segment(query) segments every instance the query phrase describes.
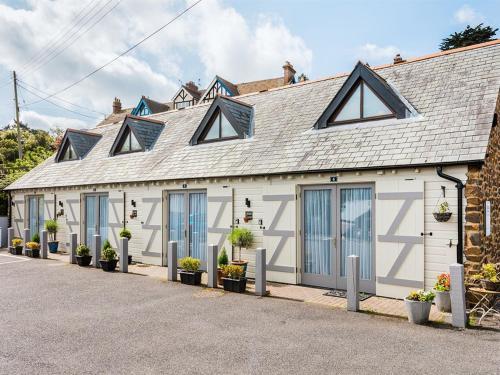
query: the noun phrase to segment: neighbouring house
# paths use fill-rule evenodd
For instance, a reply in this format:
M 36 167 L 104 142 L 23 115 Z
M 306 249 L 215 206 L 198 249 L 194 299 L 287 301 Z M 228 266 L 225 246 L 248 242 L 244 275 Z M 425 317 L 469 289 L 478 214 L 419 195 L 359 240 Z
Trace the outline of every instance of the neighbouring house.
M 167 241 L 177 240 L 179 257 L 189 255 L 206 260 L 206 244 L 217 244 L 233 255 L 226 235 L 235 227 L 247 227 L 255 234 L 255 245 L 241 253 L 250 262 L 248 274 L 252 276 L 255 247 L 267 248 L 267 276 L 270 281 L 346 289 L 346 257 L 352 254 L 360 255 L 361 291 L 400 298 L 413 289 L 433 287 L 437 274 L 448 271 L 449 264 L 464 260 L 471 273 L 485 260 L 500 262 L 500 161 L 498 115 L 500 108 L 500 40 L 408 60 L 398 57 L 390 64 L 374 68 L 359 62 L 350 73 L 323 79 L 297 82 L 263 83 L 244 84 L 234 85 L 217 76 L 204 92 L 185 84 L 173 99 L 173 109 L 141 117 L 126 113 L 119 122 L 112 121 L 87 131 L 67 130 L 59 152 L 9 186 L 12 225 L 17 236 L 27 227 L 41 229 L 44 219 L 56 217 L 59 223 L 58 239 L 67 247 L 70 233 L 78 233 L 79 241 L 88 243 L 97 232 L 117 247 L 119 229 L 125 226 L 134 234 L 128 249 L 137 261 L 166 266 Z M 438 221 L 433 214 L 446 202 L 452 214 L 448 221 Z

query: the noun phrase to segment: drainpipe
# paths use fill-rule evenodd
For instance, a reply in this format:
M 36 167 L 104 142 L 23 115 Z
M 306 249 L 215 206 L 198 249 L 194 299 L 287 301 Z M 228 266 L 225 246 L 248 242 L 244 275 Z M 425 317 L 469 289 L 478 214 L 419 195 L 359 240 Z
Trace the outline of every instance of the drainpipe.
M 443 167 L 439 165 L 436 169 L 438 175 L 443 178 L 456 183 L 457 192 L 458 196 L 457 198 L 458 214 L 458 234 L 457 253 L 456 255 L 457 259 L 457 263 L 463 264 L 463 193 L 464 185 L 461 180 L 455 177 L 443 173 Z
M 8 192 L 8 227 L 9 229 L 12 225 L 12 197 L 10 189 Z M 11 244 L 7 245 L 10 246 L 11 246 Z

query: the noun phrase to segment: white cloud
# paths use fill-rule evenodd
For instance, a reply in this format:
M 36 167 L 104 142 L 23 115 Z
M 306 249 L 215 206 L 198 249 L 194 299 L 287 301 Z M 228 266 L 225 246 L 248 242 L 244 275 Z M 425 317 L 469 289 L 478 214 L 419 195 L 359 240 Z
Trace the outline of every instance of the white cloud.
M 241 13 L 219 0 L 205 0 L 165 29 L 132 52 L 83 82 L 59 95 L 63 98 L 98 111 L 109 113 L 114 96 L 120 97 L 124 106 L 134 106 L 142 94 L 160 101 L 169 101 L 178 88 L 179 80 L 196 80 L 201 77 L 206 84 L 216 74 L 237 82 L 281 76 L 283 61 L 288 60 L 293 63 L 297 71 L 309 73 L 313 54 L 304 41 L 287 28 L 282 19 L 261 15 L 255 25 L 250 25 Z M 9 70 L 17 69 L 21 79 L 47 92 L 55 92 L 77 80 L 111 59 L 171 18 L 193 0 L 173 0 L 160 2 L 155 0 L 123 1 L 97 25 L 52 61 L 35 72 L 23 71 L 22 66 L 35 54 L 44 48 L 53 36 L 73 24 L 76 16 L 84 6 L 81 1 L 63 0 L 56 2 L 48 0 L 27 0 L 26 9 L 18 9 L 0 4 L 0 39 L 2 43 L 0 65 Z M 37 100 L 25 92 L 26 102 Z M 42 111 L 41 107 L 29 107 L 30 111 Z M 69 114 L 62 111 L 58 121 Z M 200 71 L 204 76 L 188 76 Z
M 391 45 L 387 46 L 380 46 L 371 43 L 367 43 L 358 49 L 358 58 L 363 61 L 371 64 L 372 65 L 376 64 L 391 63 L 394 57 L 397 53 L 400 53 L 400 49 L 396 47 Z
M 28 110 L 21 113 L 20 119 L 22 123 L 27 124 L 31 128 L 47 130 L 47 131 L 56 129 L 57 128 L 72 128 L 77 129 L 88 128 L 89 124 L 85 121 L 77 119 L 64 117 L 60 116 L 54 116 L 44 115 L 39 113 L 35 111 Z
M 484 19 L 483 15 L 482 15 L 475 10 L 469 6 L 465 4 L 455 12 L 454 17 L 455 21 L 459 23 L 465 24 L 476 25 L 482 22 Z

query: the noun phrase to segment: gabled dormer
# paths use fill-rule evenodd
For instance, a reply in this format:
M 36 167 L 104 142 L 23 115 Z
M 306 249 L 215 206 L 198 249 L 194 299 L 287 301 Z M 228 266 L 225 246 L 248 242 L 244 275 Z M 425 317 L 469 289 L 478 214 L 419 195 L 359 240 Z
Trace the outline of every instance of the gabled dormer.
M 178 91 L 174 96 L 172 100 L 174 109 L 180 109 L 195 105 L 199 101 L 202 94 L 194 83 L 194 82 L 190 81 L 183 85 L 181 87 Z
M 169 110 L 169 105 L 155 101 L 144 96 L 143 95 L 140 101 L 137 106 L 133 109 L 131 114 L 135 116 L 146 116 L 152 114 L 164 112 Z
M 164 126 L 163 122 L 151 119 L 147 119 L 128 115 L 124 120 L 110 151 L 110 156 L 112 156 L 137 152 L 148 151 L 152 149 Z
M 315 124 L 315 128 L 325 128 L 329 126 L 336 125 L 393 118 L 400 119 L 408 117 L 410 112 L 403 100 L 386 81 L 366 65 L 358 61 L 356 66 L 334 98 Z
M 85 131 L 72 129 L 67 129 L 64 135 L 57 153 L 55 159 L 56 162 L 78 160 L 83 159 L 99 140 L 102 136 L 102 135 Z
M 205 115 L 190 141 L 191 145 L 235 139 L 243 139 L 251 136 L 252 126 L 252 106 L 243 102 L 221 96 L 217 96 Z
M 225 96 L 234 96 L 238 95 L 238 91 L 235 85 L 219 76 L 215 76 L 213 80 L 209 85 L 200 100 L 200 102 L 207 102 L 215 99 L 218 95 Z

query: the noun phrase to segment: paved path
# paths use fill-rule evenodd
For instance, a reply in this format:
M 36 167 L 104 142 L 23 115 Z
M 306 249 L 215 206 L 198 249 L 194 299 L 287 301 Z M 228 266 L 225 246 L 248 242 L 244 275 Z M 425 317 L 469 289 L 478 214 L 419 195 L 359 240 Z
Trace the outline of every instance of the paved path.
M 23 262 L 0 263 L 0 374 L 43 374 L 104 373 L 112 374 L 147 373 L 233 373 L 273 374 L 340 373 L 416 374 L 465 373 L 494 374 L 500 372 L 500 332 L 474 330 L 458 331 L 440 328 L 413 326 L 403 320 L 355 313 L 285 300 L 223 293 L 132 274 L 107 273 L 94 269 L 85 269 L 51 260 L 31 260 Z

